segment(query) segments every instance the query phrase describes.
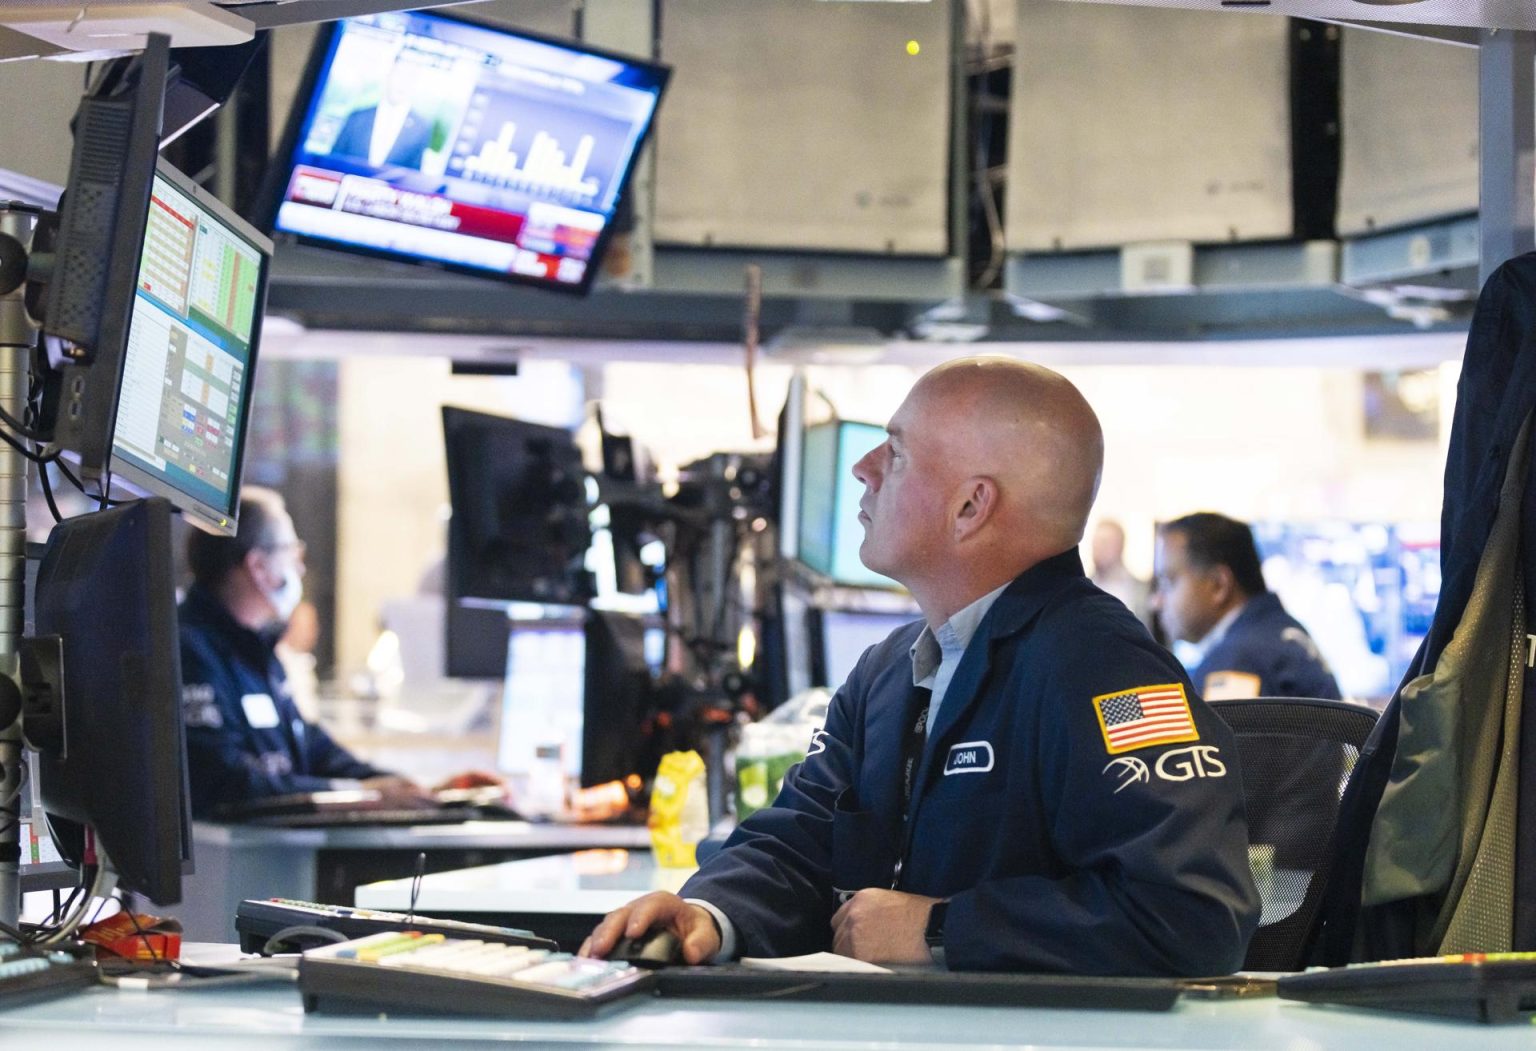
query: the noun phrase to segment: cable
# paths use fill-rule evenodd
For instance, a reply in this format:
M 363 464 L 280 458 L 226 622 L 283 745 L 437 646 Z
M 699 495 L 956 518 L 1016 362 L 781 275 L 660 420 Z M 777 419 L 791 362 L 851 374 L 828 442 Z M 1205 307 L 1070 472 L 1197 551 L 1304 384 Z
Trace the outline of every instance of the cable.
M 153 963 L 169 962 L 174 969 L 180 965 L 178 960 L 165 961 L 161 956 L 146 932 L 142 928 L 131 906 L 131 902 L 126 901 L 122 902 L 122 910 L 128 917 L 137 935 L 149 952 Z
M 106 865 L 99 864 L 95 866 L 91 888 L 71 917 L 40 943 L 46 945 L 57 944 L 71 937 L 82 924 L 94 901 L 108 883 Z

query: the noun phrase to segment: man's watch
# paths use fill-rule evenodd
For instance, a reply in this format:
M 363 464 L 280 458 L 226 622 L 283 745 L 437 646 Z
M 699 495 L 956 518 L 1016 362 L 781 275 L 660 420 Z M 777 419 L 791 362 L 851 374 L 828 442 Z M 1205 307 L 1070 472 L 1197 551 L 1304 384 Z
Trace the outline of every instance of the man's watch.
M 945 899 L 936 902 L 930 907 L 924 936 L 930 955 L 935 963 L 945 967 L 944 929 L 949 900 Z

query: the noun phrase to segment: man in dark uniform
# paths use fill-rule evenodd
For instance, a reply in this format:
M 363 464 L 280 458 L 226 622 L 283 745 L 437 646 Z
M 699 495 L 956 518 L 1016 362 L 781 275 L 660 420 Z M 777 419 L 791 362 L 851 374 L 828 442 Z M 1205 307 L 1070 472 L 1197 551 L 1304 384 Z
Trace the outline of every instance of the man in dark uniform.
M 388 803 L 421 803 L 429 793 L 410 780 L 379 769 L 355 757 L 317 725 L 304 721 L 294 704 L 275 646 L 302 595 L 304 549 L 279 493 L 248 486 L 242 492 L 237 536 L 229 539 L 193 530 L 188 540 L 188 558 L 194 581 L 179 609 L 184 711 L 193 815 L 203 819 L 220 808 L 272 795 L 360 787 L 378 790 Z
M 888 439 L 854 467 L 863 485 L 861 560 L 908 587 L 925 616 L 864 653 L 774 804 L 753 814 L 683 888 L 683 896 L 654 893 L 612 913 L 594 930 L 582 951 L 604 956 L 619 941 L 662 927 L 674 933 L 688 962 L 830 950 L 868 961 L 903 964 L 937 961 L 954 969 L 1165 975 L 1212 974 L 1237 968 L 1260 911 L 1247 860 L 1242 798 L 1232 736 L 1195 695 L 1180 667 L 1123 605 L 1088 582 L 1076 552 L 1100 478 L 1103 444 L 1098 421 L 1076 388 L 1049 369 L 988 356 L 952 362 L 924 375 L 890 422 Z
M 1341 699 L 1339 686 L 1304 627 L 1284 610 L 1277 596 L 1266 588 L 1252 531 L 1246 524 L 1218 514 L 1201 511 L 1170 522 L 1160 528 L 1156 550 L 1157 588 L 1152 600 L 1168 636 L 1203 646 L 1203 655 L 1190 674 L 1197 689 L 1206 701 L 1266 696 Z

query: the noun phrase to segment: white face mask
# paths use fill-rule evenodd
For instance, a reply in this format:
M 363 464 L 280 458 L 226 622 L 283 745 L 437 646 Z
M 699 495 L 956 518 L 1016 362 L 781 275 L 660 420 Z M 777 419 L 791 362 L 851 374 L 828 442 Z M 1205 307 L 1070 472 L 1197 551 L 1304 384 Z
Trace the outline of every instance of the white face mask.
M 266 592 L 266 597 L 274 608 L 278 620 L 285 624 L 291 619 L 302 599 L 303 591 L 301 578 L 296 568 L 290 566 L 285 570 L 282 582 L 276 590 Z

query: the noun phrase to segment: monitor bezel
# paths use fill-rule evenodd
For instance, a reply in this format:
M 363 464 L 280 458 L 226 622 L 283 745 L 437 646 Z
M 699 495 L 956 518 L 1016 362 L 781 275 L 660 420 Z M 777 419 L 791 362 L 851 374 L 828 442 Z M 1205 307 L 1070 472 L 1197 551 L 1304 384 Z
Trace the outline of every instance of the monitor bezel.
M 117 451 L 115 429 L 111 446 L 110 467 L 114 480 L 121 480 L 149 495 L 162 496 L 204 528 L 221 535 L 234 536 L 238 523 L 239 497 L 248 442 L 255 381 L 272 266 L 273 242 L 221 201 L 161 157 L 157 160 L 155 174 L 192 199 L 232 233 L 249 243 L 261 256 L 261 269 L 252 336 L 248 351 L 240 414 L 242 426 L 231 465 L 227 504 L 220 506 L 202 500 L 127 460 Z M 123 375 L 119 372 L 117 400 L 121 399 Z M 124 336 L 131 336 L 132 313 Z
M 659 61 L 523 29 L 516 29 L 489 21 L 434 9 L 405 12 L 411 16 L 454 22 L 494 33 L 523 39 L 644 69 L 658 78 L 655 106 L 628 160 L 617 177 L 620 188 L 613 210 L 594 244 L 590 262 L 580 283 L 567 283 L 499 271 L 277 228 L 277 216 L 295 167 L 295 153 L 300 134 L 308 122 L 322 70 L 328 65 L 336 39 L 350 19 L 338 19 L 325 25 L 317 35 L 286 118 L 284 129 L 260 194 L 256 223 L 279 243 L 304 245 L 445 272 L 467 275 L 524 287 L 546 289 L 577 297 L 588 295 L 605 260 L 619 213 L 632 192 L 635 167 L 652 139 L 672 69 Z

